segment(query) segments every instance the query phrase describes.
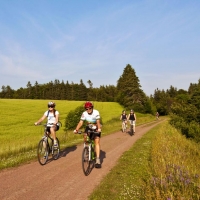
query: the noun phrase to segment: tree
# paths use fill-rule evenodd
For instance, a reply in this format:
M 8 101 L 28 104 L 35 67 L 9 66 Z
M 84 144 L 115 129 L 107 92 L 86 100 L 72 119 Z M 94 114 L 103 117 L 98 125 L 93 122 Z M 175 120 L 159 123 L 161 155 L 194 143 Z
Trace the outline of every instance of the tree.
M 146 100 L 147 102 L 146 96 L 141 88 L 140 82 L 138 77 L 136 75 L 135 71 L 129 63 L 124 69 L 123 74 L 122 74 L 117 82 L 117 89 L 118 93 L 117 97 L 117 101 L 126 108 L 132 108 L 136 111 L 145 112 L 145 106 Z

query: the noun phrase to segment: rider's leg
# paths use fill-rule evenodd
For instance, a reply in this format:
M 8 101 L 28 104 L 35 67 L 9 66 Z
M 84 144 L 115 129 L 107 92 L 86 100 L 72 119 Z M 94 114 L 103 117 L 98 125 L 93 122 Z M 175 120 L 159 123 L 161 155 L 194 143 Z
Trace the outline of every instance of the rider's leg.
M 96 164 L 100 164 L 100 138 L 98 137 L 97 136 L 94 140 L 95 144 L 96 158 Z
M 56 128 L 57 130 L 56 126 L 52 126 L 50 129 L 51 135 L 54 141 L 54 144 L 57 144 L 56 135 Z
M 135 134 L 135 121 L 133 121 L 133 131 Z

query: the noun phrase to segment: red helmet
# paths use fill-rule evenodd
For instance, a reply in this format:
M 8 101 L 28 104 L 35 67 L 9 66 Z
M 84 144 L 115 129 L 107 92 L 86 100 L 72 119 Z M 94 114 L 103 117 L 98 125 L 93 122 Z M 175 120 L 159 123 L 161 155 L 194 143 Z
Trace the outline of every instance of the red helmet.
M 87 101 L 84 106 L 86 108 L 93 108 L 93 104 L 91 102 Z

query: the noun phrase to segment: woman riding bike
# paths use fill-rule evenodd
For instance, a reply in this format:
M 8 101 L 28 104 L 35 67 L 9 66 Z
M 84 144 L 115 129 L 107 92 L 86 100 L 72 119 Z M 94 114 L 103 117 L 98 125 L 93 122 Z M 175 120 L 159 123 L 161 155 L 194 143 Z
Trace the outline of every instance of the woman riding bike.
M 121 116 L 120 115 L 120 120 L 122 120 L 122 123 L 124 121 L 127 129 L 127 115 L 125 110 L 123 110 Z

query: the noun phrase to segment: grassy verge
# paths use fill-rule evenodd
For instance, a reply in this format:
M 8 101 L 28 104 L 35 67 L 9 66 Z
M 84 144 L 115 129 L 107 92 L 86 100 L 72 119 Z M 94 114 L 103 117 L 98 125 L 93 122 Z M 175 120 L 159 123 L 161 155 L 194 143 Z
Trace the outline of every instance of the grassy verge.
M 141 139 L 136 142 L 130 150 L 125 152 L 121 158 L 119 159 L 117 164 L 103 180 L 100 184 L 89 197 L 90 200 L 118 200 L 133 199 L 138 200 L 142 199 L 149 200 L 165 199 L 167 200 L 190 199 L 200 200 L 200 186 L 200 147 L 195 143 L 186 139 L 176 130 L 169 125 L 168 122 L 164 122 L 145 134 Z

